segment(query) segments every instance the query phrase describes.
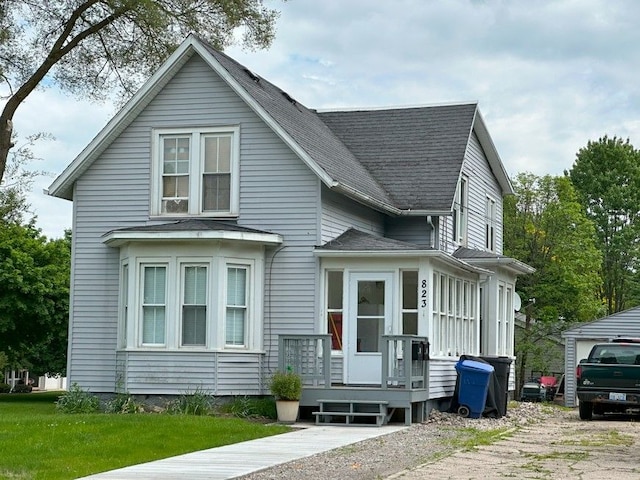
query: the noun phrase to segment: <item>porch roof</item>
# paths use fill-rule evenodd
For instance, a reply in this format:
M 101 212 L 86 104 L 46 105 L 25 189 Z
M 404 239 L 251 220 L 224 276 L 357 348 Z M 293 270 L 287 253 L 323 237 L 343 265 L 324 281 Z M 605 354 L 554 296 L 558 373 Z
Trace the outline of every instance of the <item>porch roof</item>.
M 482 267 L 491 268 L 501 267 L 511 271 L 517 274 L 530 274 L 535 272 L 535 268 L 514 258 L 477 249 L 471 249 L 464 247 L 459 247 L 453 254 L 453 256 L 471 264 Z
M 319 257 L 375 257 L 379 258 L 404 256 L 409 257 L 432 257 L 453 267 L 478 274 L 490 274 L 494 272 L 481 267 L 476 266 L 454 257 L 441 250 L 432 248 L 426 248 L 410 243 L 382 237 L 361 231 L 350 227 L 341 235 L 321 246 L 316 246 L 313 253 Z
M 284 242 L 281 235 L 245 227 L 235 224 L 214 220 L 192 219 L 185 219 L 173 222 L 147 225 L 119 229 L 108 232 L 103 236 L 103 243 L 113 247 L 118 247 L 126 243 L 136 241 L 217 240 L 224 240 L 252 242 L 267 245 L 278 245 Z

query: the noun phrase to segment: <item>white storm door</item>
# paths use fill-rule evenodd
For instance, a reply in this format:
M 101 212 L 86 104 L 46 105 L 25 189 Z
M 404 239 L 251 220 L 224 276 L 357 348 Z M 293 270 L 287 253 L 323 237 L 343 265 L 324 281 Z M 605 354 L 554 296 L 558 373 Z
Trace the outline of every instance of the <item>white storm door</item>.
M 349 312 L 347 322 L 347 339 L 348 349 L 346 367 L 348 384 L 381 384 L 382 370 L 382 346 L 381 335 L 392 333 L 392 297 L 393 277 L 391 273 L 351 273 L 349 281 Z

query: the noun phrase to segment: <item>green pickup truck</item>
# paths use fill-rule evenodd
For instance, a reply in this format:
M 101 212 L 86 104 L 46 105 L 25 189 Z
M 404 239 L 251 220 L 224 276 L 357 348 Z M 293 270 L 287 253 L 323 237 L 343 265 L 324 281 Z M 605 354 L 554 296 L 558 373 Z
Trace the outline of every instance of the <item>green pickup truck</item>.
M 607 343 L 601 343 L 594 345 L 587 359 L 581 360 L 576 370 L 577 382 L 577 396 L 579 400 L 579 415 L 582 420 L 590 420 L 593 414 L 601 414 L 613 412 L 626 412 L 631 411 L 640 412 L 640 339 L 617 339 Z

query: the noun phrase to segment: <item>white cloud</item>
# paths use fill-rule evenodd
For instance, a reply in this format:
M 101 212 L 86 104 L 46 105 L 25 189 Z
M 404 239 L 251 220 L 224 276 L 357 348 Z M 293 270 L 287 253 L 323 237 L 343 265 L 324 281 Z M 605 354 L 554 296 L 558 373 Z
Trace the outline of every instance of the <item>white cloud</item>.
M 640 14 L 640 3 L 633 0 L 544 0 L 533 2 L 522 0 L 448 0 L 444 2 L 417 0 L 335 0 L 282 2 L 270 0 L 268 4 L 281 10 L 276 39 L 268 51 L 246 52 L 234 47 L 226 52 L 262 77 L 274 83 L 310 108 L 323 108 L 416 105 L 477 100 L 509 175 L 528 170 L 537 174 L 560 174 L 571 167 L 578 149 L 605 134 L 628 138 L 639 145 L 640 92 L 636 86 L 640 64 L 640 30 L 634 25 Z M 81 103 L 50 90 L 38 94 L 18 111 L 17 126 L 22 134 L 40 130 L 52 132 L 59 140 L 41 147 L 46 169 L 59 173 L 78 154 L 113 113 L 112 108 Z M 46 234 L 55 231 L 57 235 L 70 226 L 70 211 L 69 203 L 45 197 L 32 199 Z

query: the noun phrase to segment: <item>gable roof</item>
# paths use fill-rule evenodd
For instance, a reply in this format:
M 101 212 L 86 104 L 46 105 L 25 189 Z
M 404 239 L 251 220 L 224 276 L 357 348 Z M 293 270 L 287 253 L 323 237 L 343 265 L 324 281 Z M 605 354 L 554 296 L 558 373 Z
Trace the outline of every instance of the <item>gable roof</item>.
M 477 108 L 476 104 L 361 111 L 340 111 L 319 113 L 321 119 L 325 122 L 390 194 L 396 206 L 404 210 L 432 210 L 446 212 L 450 211 L 465 155 Z
M 472 130 L 476 133 L 504 193 L 512 193 L 510 182 L 475 104 L 350 112 L 317 112 L 309 109 L 275 86 L 194 35 L 190 35 L 159 69 L 49 187 L 49 194 L 71 200 L 73 195 L 73 184 L 118 135 L 123 131 L 194 54 L 198 54 L 299 157 L 328 187 L 376 209 L 394 215 L 450 214 L 461 167 Z M 385 150 L 375 149 L 386 139 Z M 409 140 L 404 144 L 402 135 Z
M 570 329 L 563 331 L 562 338 L 591 338 L 610 339 L 622 337 L 632 337 L 636 338 L 640 337 L 640 306 L 636 306 L 589 322 L 579 324 Z

